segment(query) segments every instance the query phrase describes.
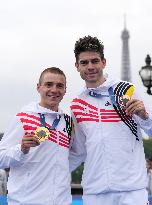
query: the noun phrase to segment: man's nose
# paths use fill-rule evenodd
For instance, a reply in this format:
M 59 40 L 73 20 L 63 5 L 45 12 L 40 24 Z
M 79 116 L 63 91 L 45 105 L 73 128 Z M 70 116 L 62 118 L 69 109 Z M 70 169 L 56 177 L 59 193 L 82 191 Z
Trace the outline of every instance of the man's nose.
M 87 67 L 89 71 L 90 70 L 94 69 L 94 67 L 91 61 L 90 60 Z
M 54 84 L 51 88 L 52 93 L 53 92 L 57 92 L 57 86 L 55 85 Z

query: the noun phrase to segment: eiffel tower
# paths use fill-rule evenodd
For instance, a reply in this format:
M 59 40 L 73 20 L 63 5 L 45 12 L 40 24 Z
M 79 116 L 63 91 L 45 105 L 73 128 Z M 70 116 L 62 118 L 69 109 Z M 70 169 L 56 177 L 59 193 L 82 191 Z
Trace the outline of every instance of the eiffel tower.
M 129 47 L 129 42 L 128 44 L 129 39 L 130 35 L 129 37 L 129 32 L 126 28 L 126 21 L 124 18 L 124 29 L 121 34 L 122 44 L 122 57 L 121 72 L 121 78 L 122 80 L 131 82 L 131 78 L 130 65 Z

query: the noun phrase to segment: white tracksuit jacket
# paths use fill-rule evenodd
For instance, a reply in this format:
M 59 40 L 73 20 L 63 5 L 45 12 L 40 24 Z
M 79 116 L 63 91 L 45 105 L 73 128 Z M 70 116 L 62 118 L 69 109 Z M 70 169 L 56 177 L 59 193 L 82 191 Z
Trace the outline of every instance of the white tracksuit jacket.
M 32 103 L 22 109 L 14 118 L 11 124 L 0 142 L 0 168 L 6 168 L 10 167 L 10 170 L 8 182 L 8 204 L 11 205 L 71 205 L 70 175 L 69 170 L 69 160 L 68 162 L 70 137 L 67 131 L 68 121 L 71 118 L 64 119 L 64 115 L 62 111 L 54 112 L 48 109 L 42 107 L 37 103 Z M 21 151 L 21 141 L 24 134 L 27 133 L 33 132 L 36 128 L 41 126 L 39 113 L 45 114 L 45 120 L 48 127 L 51 126 L 53 121 L 57 116 L 58 114 L 62 117 L 54 131 L 50 131 L 50 136 L 48 140 L 42 143 L 37 147 L 31 148 L 29 154 L 23 154 Z
M 75 128 L 75 136 L 70 154 L 70 170 L 74 170 L 79 164 L 84 161 L 84 168 L 82 180 L 82 183 L 84 194 L 96 194 L 108 192 L 138 190 L 146 187 L 147 180 L 146 179 L 147 175 L 145 163 L 145 158 L 142 139 L 142 135 L 140 129 L 141 127 L 148 135 L 152 136 L 152 118 L 151 113 L 149 119 L 143 120 L 136 116 L 131 117 L 127 116 L 119 104 L 119 96 L 123 96 L 131 85 L 129 83 L 107 78 L 107 79 L 100 87 L 93 89 L 85 89 L 79 96 L 72 101 L 71 110 Z M 114 106 L 109 96 L 108 88 L 113 87 L 114 96 L 118 106 Z M 94 93 L 105 95 L 104 97 L 98 98 L 89 95 L 90 91 L 94 91 Z M 136 92 L 134 92 L 134 97 L 136 97 Z

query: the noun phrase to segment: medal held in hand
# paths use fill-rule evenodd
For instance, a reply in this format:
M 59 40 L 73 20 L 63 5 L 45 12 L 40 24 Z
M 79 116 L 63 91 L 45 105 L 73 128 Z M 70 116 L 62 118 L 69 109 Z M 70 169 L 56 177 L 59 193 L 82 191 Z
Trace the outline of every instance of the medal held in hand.
M 125 107 L 127 103 L 131 98 L 127 95 L 124 95 L 119 98 L 119 104 L 122 106 L 120 107 Z
M 124 108 L 129 100 L 130 100 L 133 94 L 134 90 L 134 86 L 133 85 L 129 87 L 129 88 L 125 93 L 125 95 L 124 95 L 119 98 L 119 103 L 122 108 Z
M 35 133 L 38 138 L 39 142 L 43 142 L 47 140 L 50 134 L 50 133 L 48 129 L 44 127 L 38 127 L 35 131 Z

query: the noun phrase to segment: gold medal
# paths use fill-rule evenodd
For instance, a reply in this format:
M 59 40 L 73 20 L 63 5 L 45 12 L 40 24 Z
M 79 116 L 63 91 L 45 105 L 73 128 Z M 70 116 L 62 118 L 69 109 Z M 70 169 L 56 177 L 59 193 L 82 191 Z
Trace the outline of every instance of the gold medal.
M 120 97 L 120 105 L 123 107 L 125 107 L 128 101 L 131 99 L 130 96 L 126 95 L 124 95 Z
M 38 127 L 35 131 L 36 136 L 37 136 L 39 141 L 42 142 L 43 142 L 48 139 L 48 138 L 50 134 L 49 130 L 47 128 L 43 127 Z
M 129 100 L 130 100 L 134 92 L 134 88 L 135 89 L 133 85 L 132 84 L 126 92 L 125 95 L 124 95 L 119 98 L 119 102 L 120 106 L 124 108 Z

